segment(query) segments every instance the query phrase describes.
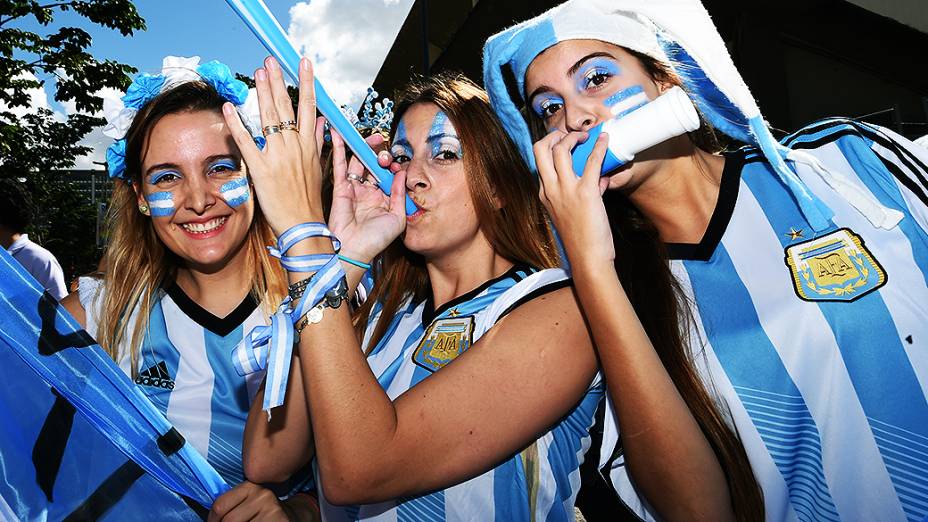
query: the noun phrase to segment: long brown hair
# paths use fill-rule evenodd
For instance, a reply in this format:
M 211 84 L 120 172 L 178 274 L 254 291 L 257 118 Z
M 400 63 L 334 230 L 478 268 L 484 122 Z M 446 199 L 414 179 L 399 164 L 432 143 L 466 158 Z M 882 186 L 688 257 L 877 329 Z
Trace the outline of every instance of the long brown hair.
M 603 199 L 613 236 L 616 255 L 615 269 L 623 287 L 663 364 L 715 453 L 726 476 L 736 518 L 742 521 L 764 520 L 763 494 L 756 480 L 740 438 L 731 420 L 729 411 L 718 403 L 695 367 L 694 358 L 705 353 L 692 353 L 689 333 L 695 326 L 692 308 L 679 282 L 671 273 L 668 253 L 655 225 L 620 191 L 605 192 Z M 667 64 L 635 51 L 622 48 L 640 61 L 646 73 L 657 82 L 681 86 L 682 82 Z M 701 116 L 700 129 L 689 133 L 689 138 L 696 147 L 711 153 L 719 153 L 722 149 L 718 136 Z M 540 139 L 546 132 L 540 119 L 531 111 L 524 111 L 529 114 L 528 123 L 534 139 Z
M 165 247 L 156 234 L 150 218 L 140 213 L 137 207 L 136 188 L 141 186 L 141 155 L 149 132 L 160 119 L 169 114 L 202 111 L 220 112 L 225 99 L 212 87 L 201 80 L 182 84 L 158 95 L 138 112 L 126 135 L 126 176 L 131 182 L 116 180 L 107 217 L 109 243 L 102 259 L 104 295 L 96 340 L 117 362 L 129 352 L 133 376 L 137 371 L 139 350 L 144 336 L 148 331 L 151 308 L 158 298 L 158 290 L 162 283 L 174 277 L 181 261 Z M 278 261 L 266 255 L 265 246 L 273 244 L 274 236 L 255 199 L 255 214 L 245 240 L 247 253 L 246 270 L 253 275 L 251 293 L 268 314 L 275 309 L 286 294 L 287 283 Z
M 518 152 L 492 111 L 485 91 L 462 75 L 447 73 L 413 82 L 398 96 L 391 134 L 395 134 L 396 128 L 407 110 L 415 103 L 433 103 L 447 115 L 457 131 L 464 151 L 463 159 L 470 194 L 481 229 L 496 253 L 513 263 L 524 263 L 539 268 L 551 268 L 559 265 L 558 253 L 542 206 L 537 196 L 538 187 Z M 399 238 L 382 254 L 373 292 L 355 314 L 355 326 L 360 336 L 366 327 L 374 306 L 378 302 L 382 304 L 381 318 L 392 318 L 409 296 L 415 301 L 425 299 L 430 291 L 428 276 L 422 258 L 404 247 Z M 367 346 L 369 352 L 383 338 L 390 320 L 379 320 Z M 497 209 L 497 201 L 503 205 Z

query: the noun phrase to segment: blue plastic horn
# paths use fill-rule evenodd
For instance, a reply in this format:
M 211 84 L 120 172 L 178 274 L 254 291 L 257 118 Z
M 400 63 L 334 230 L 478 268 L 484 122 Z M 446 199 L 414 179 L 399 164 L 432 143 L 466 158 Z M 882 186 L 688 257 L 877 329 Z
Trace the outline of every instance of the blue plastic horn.
M 301 56 L 263 0 L 226 0 L 228 3 L 293 79 L 298 82 L 299 63 Z M 330 125 L 343 137 L 348 146 L 377 180 L 380 188 L 385 194 L 390 195 L 393 176 L 390 171 L 379 166 L 376 155 L 330 97 L 316 77 L 314 83 L 317 108 L 328 120 Z M 405 205 L 407 214 L 413 214 L 418 208 L 407 195 Z

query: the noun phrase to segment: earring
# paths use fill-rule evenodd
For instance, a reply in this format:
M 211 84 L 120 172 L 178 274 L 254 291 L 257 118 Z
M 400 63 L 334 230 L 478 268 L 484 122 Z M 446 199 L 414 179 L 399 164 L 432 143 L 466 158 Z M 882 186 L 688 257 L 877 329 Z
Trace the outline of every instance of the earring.
M 149 213 L 149 208 L 147 205 L 143 204 L 139 204 L 138 207 L 139 211 L 143 214 L 147 216 Z

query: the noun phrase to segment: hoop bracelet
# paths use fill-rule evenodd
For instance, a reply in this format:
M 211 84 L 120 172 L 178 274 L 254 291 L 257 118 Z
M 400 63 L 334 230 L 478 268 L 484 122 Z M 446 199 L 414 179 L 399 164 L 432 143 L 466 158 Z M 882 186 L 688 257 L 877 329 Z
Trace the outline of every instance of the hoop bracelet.
M 370 270 L 373 266 L 370 264 L 355 260 L 344 255 L 338 254 L 337 257 L 341 260 L 346 262 L 349 264 L 365 270 Z

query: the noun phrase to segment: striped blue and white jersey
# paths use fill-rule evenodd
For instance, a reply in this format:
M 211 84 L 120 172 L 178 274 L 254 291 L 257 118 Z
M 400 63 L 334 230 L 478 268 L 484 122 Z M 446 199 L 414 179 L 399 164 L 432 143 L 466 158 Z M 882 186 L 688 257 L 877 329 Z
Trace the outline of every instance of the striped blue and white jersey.
M 218 318 L 195 303 L 175 283 L 159 291 L 161 295 L 152 308 L 148 332 L 141 346 L 136 384 L 194 448 L 198 450 L 231 486 L 243 482 L 242 447 L 244 428 L 250 406 L 262 380 L 264 372 L 254 373 L 242 378 L 233 368 L 231 353 L 244 335 L 256 326 L 267 324 L 266 316 L 250 294 L 225 318 Z M 88 333 L 96 337 L 103 294 L 99 280 L 90 278 L 80 278 L 80 298 L 86 312 Z M 128 351 L 119 362 L 125 372 L 130 373 Z
M 784 139 L 785 146 L 813 154 L 830 171 L 846 175 L 852 183 L 871 192 L 884 206 L 904 212 L 902 221 L 890 230 L 876 228 L 804 164 L 792 164 L 806 186 L 835 212 L 831 229 L 815 233 L 805 220 L 794 200 L 760 154 L 749 148 L 727 155 L 718 204 L 701 244 L 669 246 L 672 270 L 695 305 L 694 350 L 719 395 L 727 402 L 765 497 L 768 521 L 922 521 L 928 514 L 928 226 L 928 152 L 887 130 L 836 118 L 811 125 Z M 614 418 L 607 419 L 600 463 L 623 500 L 643 518 L 654 518 L 635 493 L 623 463 Z
M 380 521 L 407 520 L 467 521 L 474 520 L 572 520 L 574 500 L 579 486 L 579 467 L 589 444 L 588 430 L 595 410 L 603 395 L 603 386 L 598 373 L 583 398 L 562 420 L 525 449 L 480 476 L 432 493 L 377 504 L 342 507 L 329 504 L 320 491 L 320 505 L 324 519 L 331 521 L 375 520 Z M 475 342 L 501 318 L 524 302 L 569 284 L 566 274 L 560 268 L 537 271 L 524 266 L 515 266 L 506 273 L 434 310 L 430 299 L 417 303 L 407 300 L 392 319 L 386 335 L 369 354 L 368 363 L 390 399 L 395 399 L 451 361 Z M 367 346 L 379 315 L 377 311 L 368 326 L 363 346 Z

